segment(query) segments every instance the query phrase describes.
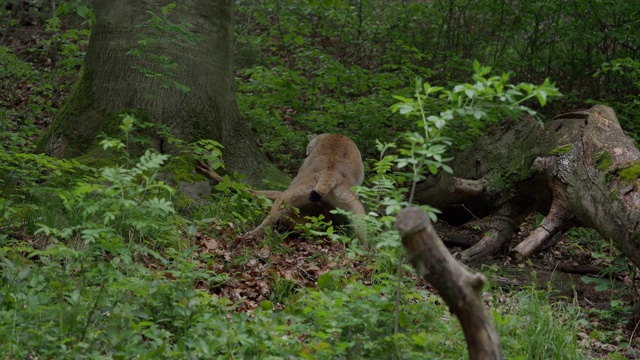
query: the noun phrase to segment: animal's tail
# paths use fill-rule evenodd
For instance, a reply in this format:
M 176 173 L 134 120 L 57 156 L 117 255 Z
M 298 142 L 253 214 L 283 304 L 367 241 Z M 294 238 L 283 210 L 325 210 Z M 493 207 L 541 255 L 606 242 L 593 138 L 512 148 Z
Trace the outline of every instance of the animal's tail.
M 310 191 L 309 200 L 312 202 L 318 202 L 328 193 L 336 186 L 336 180 L 335 176 L 333 176 L 326 174 L 321 174 L 313 190 Z

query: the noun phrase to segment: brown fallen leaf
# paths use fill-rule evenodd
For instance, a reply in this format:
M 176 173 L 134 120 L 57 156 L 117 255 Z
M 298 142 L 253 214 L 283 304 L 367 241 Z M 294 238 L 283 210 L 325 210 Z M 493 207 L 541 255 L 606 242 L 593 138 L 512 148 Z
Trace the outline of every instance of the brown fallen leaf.
M 265 259 L 270 257 L 271 256 L 271 252 L 269 246 L 265 244 L 258 252 L 258 256 L 261 258 Z
M 216 250 L 221 247 L 220 246 L 220 245 L 217 240 L 216 240 L 212 238 L 207 238 L 207 239 L 203 241 L 203 244 L 206 249 L 210 251 Z

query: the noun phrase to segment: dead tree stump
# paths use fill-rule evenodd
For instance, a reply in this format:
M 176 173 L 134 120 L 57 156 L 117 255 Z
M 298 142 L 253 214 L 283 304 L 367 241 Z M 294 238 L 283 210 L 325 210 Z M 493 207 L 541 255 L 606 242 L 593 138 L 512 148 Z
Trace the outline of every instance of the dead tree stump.
M 461 253 L 463 261 L 480 261 L 493 254 L 510 240 L 513 233 L 528 214 L 536 210 L 547 214 L 541 225 L 511 251 L 511 255 L 518 260 L 528 257 L 558 233 L 572 226 L 592 227 L 607 240 L 612 240 L 636 266 L 640 265 L 640 153 L 631 139 L 625 135 L 612 109 L 606 106 L 596 105 L 590 109 L 561 115 L 541 127 L 530 117 L 517 122 L 505 121 L 497 125 L 486 135 L 456 157 L 453 166 L 455 176 L 444 174 L 423 182 L 416 191 L 416 200 L 443 210 L 444 219 L 454 222 L 463 222 L 471 218 L 491 216 L 490 226 L 484 237 L 475 245 Z

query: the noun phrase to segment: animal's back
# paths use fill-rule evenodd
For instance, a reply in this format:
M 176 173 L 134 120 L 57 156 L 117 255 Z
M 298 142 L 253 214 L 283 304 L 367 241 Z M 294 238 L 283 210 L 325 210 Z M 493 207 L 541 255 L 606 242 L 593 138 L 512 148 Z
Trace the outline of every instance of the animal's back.
M 334 173 L 341 177 L 353 186 L 362 184 L 364 176 L 364 170 L 361 155 L 356 145 L 352 140 L 345 136 L 336 134 L 322 134 L 312 139 L 307 149 L 308 155 L 300 169 L 299 174 L 318 176 L 323 172 L 328 173 Z
M 329 213 L 332 208 L 340 208 L 359 216 L 365 215 L 365 211 L 356 194 L 352 191 L 353 187 L 362 183 L 364 176 L 364 171 L 361 155 L 355 143 L 346 136 L 331 134 L 322 134 L 312 139 L 307 148 L 307 156 L 295 177 L 288 188 L 275 200 L 269 215 L 259 226 L 250 233 L 251 237 L 261 235 L 265 227 L 272 225 L 276 222 L 286 223 L 292 226 L 305 221 L 293 208 L 299 209 L 301 214 Z M 365 232 L 359 225 L 355 230 L 359 238 L 365 239 Z

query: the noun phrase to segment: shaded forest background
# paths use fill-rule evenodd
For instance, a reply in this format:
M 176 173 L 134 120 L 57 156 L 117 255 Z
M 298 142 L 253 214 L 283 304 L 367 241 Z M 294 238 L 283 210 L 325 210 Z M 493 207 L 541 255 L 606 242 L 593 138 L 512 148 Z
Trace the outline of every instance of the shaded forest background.
M 207 205 L 194 203 L 175 195 L 171 187 L 156 180 L 160 165 L 147 158 L 142 176 L 149 187 L 143 187 L 129 171 L 142 161 L 124 156 L 122 174 L 103 164 L 86 164 L 32 154 L 33 143 L 62 106 L 80 70 L 93 19 L 88 1 L 32 1 L 0 0 L 0 269 L 0 352 L 3 358 L 48 357 L 131 357 L 135 356 L 253 358 L 298 356 L 302 358 L 459 358 L 466 354 L 461 329 L 437 295 L 406 266 L 398 270 L 400 248 L 392 217 L 381 214 L 373 246 L 364 248 L 324 228 L 321 220 L 298 236 L 276 235 L 260 245 L 241 242 L 239 237 L 266 214 L 264 204 L 220 187 Z M 239 0 L 235 2 L 235 53 L 238 104 L 257 144 L 278 167 L 293 175 L 302 161 L 309 133 L 337 132 L 350 136 L 360 147 L 369 174 L 379 170 L 380 148 L 375 141 L 389 142 L 414 125 L 414 120 L 389 110 L 397 95 L 412 97 L 416 77 L 435 85 L 452 87 L 471 80 L 474 61 L 493 68 L 492 74 L 509 77 L 509 83 L 541 83 L 549 77 L 564 96 L 536 110 L 541 121 L 554 115 L 599 104 L 612 106 L 628 136 L 640 141 L 640 3 L 622 0 L 586 1 L 455 0 L 441 1 Z M 479 268 L 489 279 L 482 296 L 493 315 L 506 358 L 570 359 L 639 357 L 635 306 L 637 270 L 611 245 L 586 229 L 571 229 L 557 246 L 516 267 L 501 256 Z M 451 153 L 468 146 L 497 122 L 518 117 L 512 109 L 496 105 L 485 108 L 488 115 L 480 120 L 472 116 L 458 117 L 446 125 L 445 135 L 452 139 Z M 484 226 L 480 220 L 463 228 L 439 228 L 449 237 L 482 237 Z M 179 1 L 164 16 L 160 9 L 151 14 L 168 21 L 179 22 Z M 424 108 L 436 114 L 445 107 L 442 99 L 432 98 Z M 521 228 L 516 237 L 522 240 L 540 219 L 538 215 Z M 403 177 L 398 175 L 397 197 L 405 193 Z M 570 267 L 578 267 L 586 274 L 573 275 Z
M 390 95 L 400 93 L 411 95 L 413 78 L 418 77 L 437 85 L 463 82 L 470 78 L 473 60 L 493 67 L 496 74 L 508 73 L 513 83 L 523 82 L 542 83 L 546 77 L 552 79 L 565 97 L 543 109 L 546 116 L 577 109 L 587 108 L 596 103 L 609 105 L 615 109 L 623 128 L 637 140 L 640 132 L 638 93 L 639 6 L 629 1 L 545 1 L 535 2 L 513 1 L 419 1 L 412 2 L 376 1 L 339 2 L 323 1 L 303 3 L 285 2 L 237 3 L 237 44 L 236 62 L 239 69 L 240 106 L 253 126 L 260 134 L 278 132 L 264 144 L 267 152 L 281 139 L 286 142 L 297 137 L 290 135 L 293 131 L 348 131 L 366 151 L 373 148 L 374 138 L 392 138 L 408 125 L 401 116 L 393 117 L 386 110 L 394 101 Z M 465 147 L 496 121 L 508 115 L 496 110 L 489 121 L 477 122 L 467 119 L 450 125 L 448 135 L 454 139 L 454 146 Z

